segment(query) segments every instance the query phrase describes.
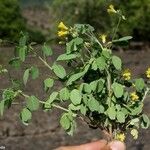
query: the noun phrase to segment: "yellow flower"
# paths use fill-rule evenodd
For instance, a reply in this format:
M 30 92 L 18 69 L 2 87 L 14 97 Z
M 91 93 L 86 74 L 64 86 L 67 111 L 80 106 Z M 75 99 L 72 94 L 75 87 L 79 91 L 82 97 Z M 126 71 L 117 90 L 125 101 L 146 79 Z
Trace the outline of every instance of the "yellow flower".
M 64 36 L 68 35 L 69 32 L 67 31 L 58 31 L 58 36 L 61 37 L 66 37 Z
M 117 11 L 115 10 L 113 5 L 109 5 L 109 8 L 107 10 L 108 13 L 117 13 Z
M 120 140 L 118 141 L 124 142 L 125 138 L 125 134 L 123 133 L 118 133 L 116 136 L 116 140 Z
M 133 92 L 129 95 L 131 96 L 131 100 L 134 101 L 138 100 L 139 98 L 139 97 L 136 92 Z
M 122 75 L 125 80 L 130 80 L 131 78 L 131 73 L 129 69 L 125 69 L 127 70 L 124 70 Z
M 147 79 L 148 77 L 150 80 L 150 67 L 149 67 L 146 72 Z
M 68 27 L 62 22 L 60 22 L 58 26 L 58 29 L 63 30 L 68 30 Z
M 106 43 L 107 34 L 106 36 L 106 34 L 102 34 L 100 37 L 100 38 L 102 41 L 102 43 Z

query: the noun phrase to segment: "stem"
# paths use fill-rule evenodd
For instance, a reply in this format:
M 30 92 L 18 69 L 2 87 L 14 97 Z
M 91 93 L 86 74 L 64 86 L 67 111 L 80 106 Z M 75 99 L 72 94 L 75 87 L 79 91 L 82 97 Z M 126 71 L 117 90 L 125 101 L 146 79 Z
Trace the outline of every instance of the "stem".
M 89 54 L 90 57 L 91 53 L 89 49 L 85 46 L 83 47 L 86 49 Z
M 91 37 L 95 39 L 95 40 L 99 45 L 102 50 L 103 48 L 103 47 L 101 43 L 99 41 L 94 34 L 95 33 L 90 32 L 90 36 L 89 34 L 86 34 L 87 36 L 91 38 Z
M 150 90 L 149 88 L 147 88 L 142 99 L 142 101 L 144 101 L 147 95 Z
M 21 91 L 20 90 L 20 94 L 26 98 L 28 98 L 30 97 L 26 94 L 25 94 Z
M 43 64 L 51 70 L 52 70 L 52 67 L 45 61 L 47 60 L 45 60 L 39 56 L 38 58 L 43 62 Z M 57 78 L 50 76 L 48 77 L 50 77 L 57 80 L 59 78 Z
M 111 76 L 108 70 L 106 70 L 107 74 L 107 84 L 108 94 L 109 104 L 109 108 L 111 105 L 111 97 L 112 93 L 111 86 Z
M 53 107 L 63 110 L 67 112 L 69 112 L 69 110 L 61 106 L 54 104 L 52 104 Z M 29 96 L 25 94 L 21 91 L 20 94 L 26 98 L 30 97 Z M 49 106 L 49 103 L 42 101 L 38 101 L 42 104 L 48 104 Z
M 20 103 L 16 103 L 18 102 L 14 103 L 16 102 L 12 103 L 12 105 L 20 105 Z
M 84 66 L 85 63 L 83 58 L 81 58 L 81 60 Z
M 108 96 L 108 104 L 110 108 L 111 106 L 111 98 L 112 94 L 111 83 L 111 76 L 109 72 L 108 68 L 106 69 L 107 75 L 107 82 Z M 109 129 L 110 140 L 114 139 L 113 138 L 113 131 L 112 127 L 113 129 L 112 124 L 109 124 L 108 131 Z
M 114 139 L 113 138 L 113 135 L 112 126 L 110 123 L 109 128 L 110 140 Z
M 117 32 L 122 18 L 120 16 L 117 24 L 117 27 L 115 29 L 113 34 L 112 41 L 114 40 Z
M 53 107 L 63 110 L 67 112 L 69 112 L 69 110 L 61 106 L 54 104 L 52 104 Z
M 99 41 L 94 34 L 95 33 L 91 33 L 91 34 L 96 41 L 99 45 L 102 50 L 103 50 L 103 46 L 102 45 Z
M 43 59 L 39 56 L 38 58 L 43 62 L 45 66 L 46 66 L 51 70 L 52 70 L 51 66 Z
M 69 112 L 69 110 L 61 106 L 54 104 L 52 104 L 53 107 L 63 110 L 67 112 Z M 42 104 L 48 104 L 49 106 L 49 103 L 42 101 L 38 101 Z

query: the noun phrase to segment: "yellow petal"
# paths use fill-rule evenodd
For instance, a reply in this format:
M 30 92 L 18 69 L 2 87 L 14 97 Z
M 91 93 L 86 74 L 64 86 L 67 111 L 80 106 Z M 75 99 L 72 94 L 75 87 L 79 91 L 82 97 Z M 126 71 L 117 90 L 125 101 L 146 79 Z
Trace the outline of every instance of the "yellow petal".
M 125 134 L 123 133 L 119 133 L 118 135 L 117 133 L 116 139 L 120 141 L 124 142 L 125 138 Z
M 62 30 L 68 30 L 68 27 L 62 22 L 60 22 L 58 26 L 59 29 Z
M 117 11 L 115 10 L 113 5 L 109 5 L 109 8 L 107 10 L 108 13 L 117 13 Z
M 148 77 L 150 80 L 150 68 L 148 68 L 146 72 L 147 79 Z
M 67 35 L 68 35 L 68 31 L 58 31 L 58 35 L 59 37 L 63 37 Z
M 129 95 L 131 96 L 131 100 L 134 101 L 138 100 L 139 98 L 139 96 L 135 93 L 137 92 L 133 92 Z
M 107 34 L 106 36 L 106 34 L 102 34 L 100 37 L 100 38 L 102 41 L 102 43 L 106 43 Z
M 128 69 L 127 69 L 123 71 L 122 75 L 125 80 L 130 80 L 131 78 L 131 71 Z

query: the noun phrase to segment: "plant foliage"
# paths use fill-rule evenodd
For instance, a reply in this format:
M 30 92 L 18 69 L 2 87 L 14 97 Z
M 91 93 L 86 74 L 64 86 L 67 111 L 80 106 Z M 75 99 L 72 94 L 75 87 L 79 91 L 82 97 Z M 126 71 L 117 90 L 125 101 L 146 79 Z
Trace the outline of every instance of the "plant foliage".
M 108 41 L 95 36 L 94 28 L 88 24 L 75 24 L 74 26 L 68 27 L 62 22 L 58 25 L 58 35 L 61 41 L 59 42 L 64 44 L 65 52 L 57 57 L 55 61 L 50 64 L 47 59 L 52 56 L 53 50 L 46 44 L 44 44 L 41 50 L 41 55 L 35 51 L 33 47 L 28 42 L 26 35 L 23 34 L 15 50 L 15 57 L 10 62 L 11 65 L 19 67 L 25 62 L 29 54 L 33 54 L 37 59 L 41 61 L 46 68 L 51 71 L 50 76 L 43 81 L 44 89 L 48 96 L 42 100 L 33 95 L 28 95 L 21 90 L 16 90 L 12 87 L 4 90 L 2 95 L 2 99 L 0 102 L 0 114 L 3 115 L 4 110 L 12 105 L 16 97 L 21 96 L 25 97 L 25 103 L 23 103 L 23 107 L 20 116 L 22 122 L 27 125 L 32 117 L 32 112 L 38 110 L 40 106 L 45 111 L 51 110 L 55 107 L 64 111 L 60 119 L 60 123 L 69 135 L 72 135 L 77 126 L 76 123 L 76 118 L 79 118 L 86 122 L 91 128 L 99 128 L 107 133 L 109 139 L 118 139 L 122 140 L 127 130 L 130 130 L 134 138 L 137 138 L 138 131 L 140 127 L 145 129 L 149 127 L 150 123 L 148 116 L 143 111 L 144 100 L 150 92 L 149 82 L 141 78 L 137 79 L 132 78 L 131 74 L 128 70 L 124 72 L 124 66 L 121 59 L 112 53 L 112 46 L 121 42 L 127 44 L 131 37 L 127 36 L 117 40 L 114 34 L 112 40 Z M 28 84 L 28 81 L 31 75 L 33 80 L 37 79 L 40 72 L 35 63 L 35 65 L 29 67 L 24 70 L 23 79 L 24 85 Z M 125 18 L 119 10 L 115 10 L 112 4 L 109 8 L 109 12 L 113 13 L 123 20 Z M 57 81 L 60 81 L 63 85 L 61 89 L 52 90 Z M 150 69 L 148 69 L 146 73 L 147 78 L 150 78 Z M 7 73 L 7 71 L 1 67 L 1 73 Z M 63 101 L 67 103 L 66 107 L 62 106 Z

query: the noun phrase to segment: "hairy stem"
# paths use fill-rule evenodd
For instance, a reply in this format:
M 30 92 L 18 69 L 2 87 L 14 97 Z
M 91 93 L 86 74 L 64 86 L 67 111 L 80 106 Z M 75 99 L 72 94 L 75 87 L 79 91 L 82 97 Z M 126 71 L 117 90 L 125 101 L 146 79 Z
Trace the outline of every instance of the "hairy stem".
M 51 66 L 43 59 L 39 56 L 38 58 L 43 62 L 43 64 L 51 70 L 52 70 Z
M 60 109 L 64 111 L 68 112 L 69 110 L 61 106 L 54 104 L 51 105 L 54 107 Z M 21 91 L 20 94 L 26 98 L 29 98 L 29 96 L 25 94 Z M 48 104 L 49 106 L 49 103 L 42 101 L 38 101 L 42 104 Z
M 142 99 L 142 101 L 144 101 L 147 95 L 150 90 L 149 88 L 147 88 Z
M 118 30 L 119 26 L 121 22 L 122 17 L 119 17 L 119 19 L 116 27 L 113 34 L 112 41 L 114 40 Z
M 108 103 L 109 107 L 111 107 L 111 98 L 112 94 L 111 83 L 111 76 L 109 71 L 107 67 L 106 71 L 107 73 L 107 82 L 108 96 L 108 101 L 109 105 Z M 113 131 L 112 127 L 113 129 L 112 124 L 109 124 L 108 131 L 109 129 L 110 139 L 111 141 L 113 138 L 113 132 L 112 129 Z

